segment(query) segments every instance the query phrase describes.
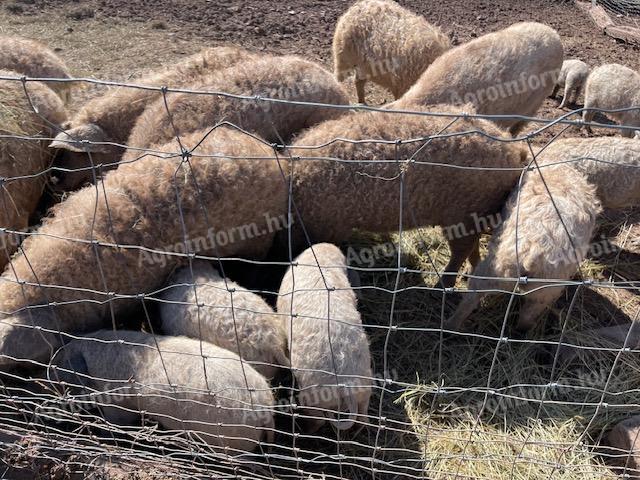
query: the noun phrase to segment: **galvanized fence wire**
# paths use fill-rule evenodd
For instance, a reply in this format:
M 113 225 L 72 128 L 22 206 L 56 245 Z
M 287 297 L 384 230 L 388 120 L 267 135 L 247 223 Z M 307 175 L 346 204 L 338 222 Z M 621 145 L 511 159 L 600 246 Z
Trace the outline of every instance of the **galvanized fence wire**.
M 636 0 L 595 0 L 595 4 L 601 6 L 615 15 L 624 22 L 625 20 L 632 21 L 637 27 L 640 14 L 640 2 Z
M 178 152 L 135 147 L 131 164 L 151 157 L 178 161 L 173 177 L 182 249 L 121 243 L 110 213 L 108 192 L 98 176 L 122 163 L 96 164 L 87 151 L 92 166 L 75 169 L 48 168 L 37 174 L 2 179 L 3 184 L 64 171 L 91 170 L 96 204 L 88 238 L 54 235 L 34 229 L 24 232 L 1 227 L 1 232 L 34 242 L 51 238 L 90 247 L 101 279 L 101 288 L 49 284 L 32 271 L 35 282 L 17 278 L 10 262 L 0 284 L 39 288 L 46 299 L 53 291 L 76 292 L 78 299 L 27 305 L 16 311 L 2 311 L 1 325 L 9 326 L 13 314 L 50 312 L 51 323 L 14 325 L 13 329 L 30 329 L 60 337 L 60 343 L 91 342 L 92 348 L 130 348 L 156 355 L 163 378 L 149 383 L 109 375 L 95 377 L 53 364 L 64 349 L 52 348 L 52 362 L 1 355 L 17 367 L 0 369 L 0 451 L 5 469 L 0 478 L 11 478 L 15 468 L 88 473 L 110 468 L 147 472 L 150 478 L 393 478 L 476 478 L 466 466 L 488 460 L 476 444 L 496 404 L 516 405 L 511 410 L 531 407 L 524 436 L 515 439 L 507 428 L 482 437 L 482 446 L 494 462 L 509 465 L 513 475 L 521 465 L 544 470 L 551 479 L 560 470 L 594 478 L 617 478 L 616 472 L 602 468 L 601 459 L 627 453 L 596 450 L 595 425 L 626 412 L 640 412 L 640 403 L 630 400 L 640 392 L 640 383 L 613 390 L 612 377 L 640 351 L 630 329 L 622 346 L 586 345 L 570 337 L 568 324 L 583 316 L 585 292 L 638 292 L 638 279 L 597 279 L 581 267 L 575 278 L 528 278 L 524 272 L 505 280 L 515 288 L 485 290 L 509 299 L 500 306 L 495 332 L 447 329 L 443 325 L 466 288 L 439 288 L 443 268 L 428 245 L 434 241 L 407 208 L 407 178 L 413 165 L 471 170 L 488 176 L 505 168 L 437 163 L 419 159 L 435 141 L 457 137 L 480 136 L 492 142 L 518 142 L 527 146 L 531 155 L 527 167 L 514 169 L 521 172 L 519 183 L 528 175 L 540 175 L 563 228 L 569 234 L 562 212 L 544 180 L 550 165 L 538 165 L 538 156 L 551 143 L 570 134 L 570 129 L 583 126 L 581 108 L 553 119 L 520 116 L 389 110 L 369 106 L 333 105 L 215 92 L 159 87 L 86 79 L 46 79 L 54 82 L 77 81 L 113 88 L 140 88 L 159 92 L 170 120 L 173 116 L 166 96 L 173 92 L 225 97 L 260 104 L 288 104 L 306 108 L 329 107 L 346 111 L 439 116 L 448 119 L 444 129 L 415 138 L 371 139 L 336 138 L 323 145 L 291 145 L 284 139 L 270 143 L 224 119 L 209 129 L 230 128 L 258 140 L 273 151 L 272 157 L 246 157 L 199 153 L 197 146 L 185 144 L 178 126 L 173 125 Z M 304 155 L 334 142 L 394 146 L 394 158 L 376 158 L 358 162 L 396 165 L 396 177 L 376 179 L 398 184 L 398 222 L 391 255 L 369 265 L 351 261 L 348 270 L 371 282 L 352 286 L 360 300 L 362 323 L 371 341 L 373 375 L 358 378 L 373 390 L 368 412 L 355 420 L 353 432 L 325 428 L 313 433 L 305 432 L 303 420 L 345 416 L 340 410 L 312 406 L 300 411 L 292 370 L 279 385 L 274 380 L 268 389 L 277 399 L 271 406 L 259 402 L 261 390 L 249 384 L 249 364 L 240 359 L 243 387 L 215 387 L 221 373 L 207 363 L 227 358 L 209 354 L 203 341 L 196 353 L 160 348 L 155 309 L 160 304 L 184 304 L 162 298 L 170 286 L 131 293 L 110 291 L 104 268 L 116 268 L 134 286 L 126 253 L 177 259 L 190 269 L 191 281 L 180 285 L 193 288 L 199 328 L 203 310 L 227 308 L 200 300 L 194 270 L 194 261 L 207 259 L 219 272 L 225 286 L 207 285 L 228 292 L 237 346 L 241 348 L 236 314 L 275 315 L 285 324 L 293 312 L 266 312 L 235 305 L 236 296 L 246 291 L 269 297 L 327 291 L 328 313 L 337 290 L 326 281 L 325 273 L 343 266 L 322 264 L 322 282 L 315 289 L 297 288 L 294 275 L 292 292 L 232 287 L 225 272 L 235 264 L 245 269 L 295 266 L 292 221 L 313 251 L 314 239 L 306 228 L 293 193 L 296 163 L 305 162 L 356 162 L 351 159 Z M 289 196 L 285 213 L 288 260 L 264 260 L 221 255 L 215 242 L 209 251 L 195 251 L 181 203 L 181 189 L 189 182 L 199 200 L 206 231 L 217 231 L 202 198 L 209 185 L 200 183 L 192 162 L 224 160 L 277 161 Z M 97 338 L 60 327 L 55 308 L 72 305 L 106 306 L 103 328 L 122 328 L 122 314 L 113 306 L 127 300 L 154 342 L 137 342 Z M 519 298 L 518 285 L 539 285 L 525 295 L 551 287 L 568 287 L 561 325 L 550 335 L 510 336 L 510 327 Z M 505 374 L 504 355 L 528 348 L 550 351 L 551 359 L 540 381 L 495 380 Z M 598 381 L 577 383 L 559 360 L 566 348 L 585 354 L 613 355 L 614 359 Z M 467 342 L 482 359 L 476 381 L 461 385 L 448 381 L 452 342 Z M 449 131 L 463 118 L 528 120 L 528 133 L 513 137 L 496 137 L 479 130 Z M 548 420 L 548 411 L 582 412 L 586 417 L 572 438 L 539 439 L 533 426 Z M 176 357 L 202 359 L 203 388 L 172 382 L 171 365 Z M 185 420 L 186 409 L 207 411 L 214 403 L 220 416 L 245 419 L 262 413 L 275 418 L 275 423 L 260 426 L 222 421 L 214 425 L 201 418 Z M 100 201 L 105 205 L 112 242 L 94 238 L 96 215 Z M 334 364 L 337 353 L 329 340 L 333 369 L 315 372 L 334 376 L 336 386 L 355 375 L 339 375 Z M 0 131 L 0 140 L 48 141 L 53 139 Z M 0 82 L 20 82 L 31 106 L 28 83 L 44 79 L 0 76 Z M 350 325 L 350 319 L 304 316 L 294 317 L 336 325 Z M 407 264 L 412 242 L 419 244 L 422 263 Z M 102 264 L 103 251 L 113 251 L 120 267 Z M 634 127 L 593 123 L 589 125 L 617 132 Z M 400 145 L 415 145 L 414 153 L 406 158 L 398 153 Z M 232 447 L 229 442 L 249 439 L 254 449 Z M 531 448 L 551 449 L 554 454 L 538 458 Z M 137 422 L 120 422 L 112 419 L 129 414 L 137 415 Z M 445 451 L 434 451 L 435 442 L 451 438 Z M 491 279 L 462 271 L 462 279 Z M 156 404 L 173 405 L 167 412 L 153 410 Z M 239 390 L 249 392 L 249 401 L 237 400 Z M 213 447 L 211 438 L 221 438 L 227 446 Z M 232 432 L 254 430 L 252 439 Z M 30 249 L 22 244 L 18 253 L 28 258 Z M 630 11 L 634 2 L 616 2 Z M 570 161 L 608 161 L 588 157 Z M 554 128 L 550 141 L 539 139 Z M 468 422 L 447 421 L 461 418 L 464 410 Z M 512 447 L 508 454 L 499 448 L 506 443 Z M 106 145 L 127 148 L 124 144 L 102 142 Z M 580 452 L 569 462 L 567 452 Z M 74 374 L 72 382 L 60 374 Z M 289 336 L 296 341 L 291 322 Z
M 638 29 L 640 29 L 640 3 L 636 0 L 594 0 L 595 5 L 603 8 L 609 17 L 615 27 L 627 31 L 634 32 L 635 43 L 637 41 Z

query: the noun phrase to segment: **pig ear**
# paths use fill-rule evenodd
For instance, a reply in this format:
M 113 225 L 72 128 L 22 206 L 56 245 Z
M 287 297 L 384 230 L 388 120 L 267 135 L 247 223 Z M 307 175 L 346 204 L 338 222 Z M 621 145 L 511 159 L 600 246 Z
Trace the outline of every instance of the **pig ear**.
M 94 124 L 85 124 L 63 131 L 56 136 L 49 146 L 49 148 L 61 149 L 76 152 L 109 153 L 114 149 L 109 145 L 103 145 L 98 143 L 110 141 L 103 129 Z

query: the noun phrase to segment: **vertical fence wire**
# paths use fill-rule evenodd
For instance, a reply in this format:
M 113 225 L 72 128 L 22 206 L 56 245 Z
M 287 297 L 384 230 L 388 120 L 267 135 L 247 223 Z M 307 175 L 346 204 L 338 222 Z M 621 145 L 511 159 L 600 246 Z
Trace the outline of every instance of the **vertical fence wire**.
M 505 117 L 441 111 L 390 111 L 373 107 L 322 104 L 273 98 L 80 79 L 94 85 L 151 90 L 161 98 L 175 135 L 165 147 L 131 148 L 119 166 L 169 166 L 179 232 L 175 245 L 162 244 L 165 232 L 156 232 L 141 245 L 122 241 L 136 226 L 120 225 L 112 202 L 131 202 L 137 193 L 121 183 L 117 191 L 98 178 L 119 165 L 96 165 L 89 153 L 94 209 L 85 235 L 72 236 L 36 228 L 24 231 L 7 228 L 2 231 L 25 239 L 0 283 L 43 292 L 44 303 L 2 312 L 4 329 L 15 315 L 38 317 L 12 329 L 34 330 L 53 343 L 49 362 L 0 354 L 5 366 L 0 369 L 0 453 L 6 479 L 21 469 L 92 473 L 103 467 L 148 474 L 149 478 L 317 478 L 476 478 L 482 463 L 504 464 L 511 478 L 520 478 L 521 468 L 540 469 L 548 479 L 567 471 L 577 478 L 616 478 L 616 472 L 603 466 L 603 458 L 626 454 L 601 450 L 597 440 L 617 421 L 640 411 L 636 378 L 640 348 L 630 327 L 620 346 L 578 341 L 581 333 L 597 326 L 598 311 L 584 306 L 603 290 L 612 296 L 623 290 L 637 295 L 637 279 L 618 280 L 597 274 L 599 258 L 586 259 L 573 278 L 537 278 L 520 269 L 520 219 L 527 220 L 516 196 L 516 275 L 485 291 L 499 297 L 481 304 L 470 329 L 448 329 L 447 322 L 460 299 L 470 294 L 466 281 L 494 279 L 463 271 L 454 287 L 442 288 L 445 276 L 446 238 L 422 222 L 410 205 L 433 194 L 415 187 L 416 170 L 461 171 L 491 179 L 505 168 L 434 162 L 438 148 L 474 137 L 489 143 L 520 143 L 529 154 L 527 165 L 515 168 L 520 178 L 514 189 L 538 177 L 576 258 L 581 258 L 562 210 L 567 199 L 556 199 L 546 180 L 554 171 L 538 161 L 544 150 L 580 126 L 580 109 L 553 120 L 513 116 L 529 122 L 529 132 L 516 137 L 497 136 L 464 124 L 475 119 L 499 120 Z M 356 328 L 333 307 L 342 290 L 331 284 L 332 273 L 343 269 L 361 277 L 353 286 L 372 358 L 373 375 L 357 379 L 372 390 L 370 406 L 347 432 L 326 425 L 318 431 L 305 431 L 305 422 L 334 419 L 336 425 L 352 420 L 345 407 L 353 403 L 357 389 L 338 399 L 336 408 L 301 408 L 298 380 L 304 369 L 271 363 L 285 374 L 271 379 L 266 389 L 255 386 L 254 363 L 238 357 L 239 371 L 221 350 L 211 350 L 202 338 L 206 316 L 223 307 L 201 299 L 203 288 L 217 288 L 228 295 L 235 349 L 242 352 L 241 315 L 274 315 L 287 333 L 289 354 L 296 346 L 296 322 L 319 321 L 328 341 L 329 371 L 307 372 L 332 377 L 329 391 L 344 391 L 351 376 L 337 372 L 338 359 L 357 353 L 358 344 L 344 352 L 336 350 L 343 327 Z M 333 108 L 347 115 L 389 115 L 401 122 L 409 115 L 442 119 L 442 127 L 411 138 L 351 138 L 349 130 L 321 145 L 301 145 L 280 136 L 272 143 L 223 118 L 195 141 L 173 123 L 170 96 L 175 94 L 208 95 L 264 106 L 283 105 L 299 108 Z M 387 206 L 398 213 L 397 226 L 385 236 L 359 232 L 341 245 L 347 264 L 326 264 L 314 251 L 323 226 L 305 224 L 308 212 L 296 196 L 300 166 L 316 162 L 319 168 L 359 164 L 356 173 L 371 182 L 390 182 L 397 190 L 397 203 Z M 209 249 L 198 249 L 194 232 L 229 237 L 231 227 L 220 224 L 214 196 L 222 206 L 230 192 L 203 180 L 208 170 L 228 162 L 244 165 L 274 162 L 287 199 L 280 212 L 265 212 L 272 218 L 287 218 L 272 231 L 258 232 L 281 240 L 281 258 L 255 258 L 215 242 Z M 31 264 L 34 246 L 51 241 L 87 252 L 87 265 L 97 269 L 98 287 L 48 284 L 40 264 Z M 166 342 L 157 319 L 159 305 L 174 303 L 195 308 L 198 347 L 185 352 Z M 538 289 L 565 287 L 566 293 L 548 316 L 547 326 L 524 336 L 513 329 L 519 304 Z M 292 292 L 236 286 L 226 271 L 266 268 L 272 278 L 291 268 Z M 191 280 L 181 285 L 193 293 L 194 302 L 168 301 L 162 295 L 171 274 L 179 267 L 186 268 Z M 244 308 L 241 296 L 251 293 L 278 301 L 290 294 L 288 311 L 267 312 Z M 156 262 L 171 262 L 174 268 L 150 270 L 157 287 L 137 291 L 139 273 L 131 269 L 137 254 L 137 268 L 147 268 L 140 259 L 152 255 Z M 232 132 L 263 147 L 263 156 L 245 156 L 227 145 L 207 146 Z M 93 329 L 63 328 L 59 307 L 75 307 L 74 313 L 102 316 Z M 326 293 L 324 313 L 317 316 L 296 313 L 309 294 Z M 317 268 L 320 280 L 310 289 L 296 287 L 297 267 Z M 579 357 L 600 354 L 599 370 L 563 363 L 568 350 Z M 222 285 L 198 281 L 197 262 L 207 262 L 220 272 Z M 118 352 L 100 376 L 86 374 L 98 352 Z M 157 366 L 157 376 L 118 378 L 117 368 Z M 142 333 L 132 341 L 118 338 L 133 314 L 139 316 Z M 2 131 L 0 141 L 47 142 L 53 138 Z M 351 158 L 325 156 L 334 143 L 350 145 Z M 374 145 L 389 157 L 358 159 L 358 149 Z M 74 347 L 83 352 L 82 363 L 56 364 Z M 13 263 L 19 257 L 27 264 L 32 280 L 21 278 Z M 32 79 L 2 76 L 0 82 L 22 82 L 27 100 Z M 311 249 L 313 261 L 306 266 L 295 260 L 302 247 Z M 113 289 L 114 269 L 129 282 L 124 292 Z M 227 386 L 227 369 L 242 377 Z M 615 133 L 625 126 L 592 124 Z M 48 176 L 57 169 L 52 166 L 32 178 Z M 260 404 L 266 392 L 273 396 L 273 404 Z M 631 378 L 620 380 L 620 369 L 629 369 Z M 260 195 L 249 187 L 239 198 Z M 343 205 L 344 209 L 362 208 L 366 215 L 367 205 Z M 111 333 L 91 335 L 100 325 Z M 3 184 L 31 178 L 3 178 Z M 634 2 L 620 2 L 631 13 Z M 626 317 L 630 326 L 637 319 L 637 314 Z M 616 269 L 622 253 L 612 256 Z M 316 185 L 319 197 L 327 185 Z M 141 212 L 137 221 L 148 221 Z M 154 188 L 152 177 L 145 187 Z

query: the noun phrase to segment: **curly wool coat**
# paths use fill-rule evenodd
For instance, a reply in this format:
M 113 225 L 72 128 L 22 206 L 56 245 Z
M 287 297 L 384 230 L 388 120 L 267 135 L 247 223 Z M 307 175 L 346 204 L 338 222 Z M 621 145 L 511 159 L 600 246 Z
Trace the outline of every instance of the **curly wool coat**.
M 393 0 L 361 0 L 349 8 L 340 18 L 337 23 L 332 46 L 335 77 L 342 82 L 350 72 L 355 69 L 357 97 L 360 104 L 365 102 L 364 90 L 366 81 L 371 81 L 391 91 L 396 99 L 400 98 L 418 79 L 427 67 L 439 56 L 451 47 L 448 37 L 436 27 L 427 22 L 425 18 L 402 7 Z
M 164 428 L 194 434 L 212 446 L 238 451 L 252 451 L 263 439 L 272 442 L 274 437 L 273 396 L 267 380 L 247 364 L 242 365 L 239 356 L 208 343 L 184 337 L 165 337 L 142 332 L 102 330 L 68 343 L 54 357 L 55 370 L 50 369 L 50 377 L 77 387 L 86 395 L 91 392 L 101 405 L 101 412 L 109 422 L 117 424 L 139 424 L 142 412 L 154 419 Z
M 266 254 L 275 235 L 269 231 L 271 217 L 286 211 L 287 190 L 278 161 L 269 147 L 247 135 L 230 129 L 219 128 L 205 138 L 205 131 L 183 137 L 183 147 L 192 148 L 191 157 L 176 155 L 180 147 L 174 142 L 154 148 L 172 154 L 145 156 L 108 173 L 102 183 L 78 191 L 56 206 L 40 228 L 24 242 L 21 253 L 15 257 L 0 279 L 0 310 L 6 315 L 0 326 L 0 354 L 30 360 L 45 360 L 61 341 L 61 335 L 54 332 L 81 333 L 100 328 L 111 318 L 125 312 L 140 300 L 140 296 L 164 285 L 170 273 L 181 262 L 181 252 L 218 256 L 243 256 L 259 258 Z M 244 225 L 251 225 L 264 234 L 249 238 L 236 232 Z M 9 357 L 0 357 L 0 365 L 14 365 L 16 360 Z
M 538 170 L 527 171 L 520 187 L 513 191 L 503 211 L 503 222 L 495 231 L 489 245 L 487 255 L 473 272 L 462 302 L 447 323 L 447 328 L 458 328 L 491 290 L 513 291 L 519 278 L 528 278 L 526 283 L 518 287 L 525 295 L 519 314 L 518 326 L 519 330 L 528 330 L 535 326 L 539 317 L 564 291 L 561 281 L 571 279 L 588 252 L 597 216 L 601 210 L 595 187 L 589 183 L 583 174 L 568 164 L 542 167 Z
M 596 187 L 598 197 L 604 208 L 616 209 L 638 205 L 640 201 L 640 142 L 636 139 L 613 137 L 596 137 L 592 138 L 568 138 L 556 140 L 544 149 L 539 156 L 540 164 L 548 164 L 570 162 L 571 166 L 584 174 L 589 182 Z
M 515 24 L 505 29 L 485 35 L 447 51 L 435 60 L 424 72 L 412 88 L 396 102 L 389 104 L 388 108 L 409 109 L 415 104 L 426 105 L 440 103 L 464 104 L 472 102 L 478 114 L 493 115 L 512 115 L 533 116 L 546 98 L 551 94 L 563 62 L 563 46 L 559 35 L 554 29 L 539 23 L 525 22 Z M 518 119 L 497 119 L 495 123 L 515 134 L 525 123 Z
M 609 110 L 622 109 L 630 107 L 640 107 L 640 76 L 638 72 L 620 64 L 605 64 L 594 69 L 588 77 L 585 88 L 585 109 L 602 109 Z M 608 112 L 605 114 L 617 121 L 622 125 L 640 128 L 640 108 L 632 110 L 617 112 Z M 583 122 L 591 122 L 597 111 L 593 110 L 583 110 Z M 623 137 L 631 137 L 635 134 L 633 129 L 618 130 Z M 586 128 L 590 133 L 590 127 Z
M 93 179 L 92 165 L 96 166 L 102 164 L 104 170 L 116 168 L 124 150 L 119 147 L 105 143 L 125 144 L 137 119 L 150 104 L 162 96 L 161 91 L 138 88 L 114 87 L 102 95 L 91 100 L 80 109 L 51 144 L 52 148 L 58 150 L 55 165 L 63 170 L 58 171 L 56 189 L 64 191 L 72 190 Z M 255 54 L 238 47 L 221 46 L 205 49 L 170 67 L 154 72 L 149 73 L 135 80 L 134 83 L 147 86 L 180 88 L 190 84 L 203 76 L 245 60 L 256 58 Z M 163 143 L 168 142 L 172 137 L 165 137 Z M 92 143 L 80 143 L 87 140 Z
M 314 431 L 321 427 L 327 418 L 340 429 L 347 429 L 354 425 L 356 420 L 365 421 L 371 394 L 372 376 L 369 343 L 358 312 L 356 296 L 348 280 L 346 259 L 337 246 L 326 244 L 315 244 L 298 256 L 283 278 L 280 288 L 277 303 L 277 311 L 287 319 L 285 329 L 287 334 L 292 366 L 299 390 L 298 400 L 306 408 L 306 423 L 309 430 Z M 345 412 L 338 421 L 336 412 Z
M 326 120 L 337 118 L 345 113 L 344 109 L 326 108 L 288 103 L 273 103 L 248 99 L 239 99 L 215 95 L 198 95 L 187 93 L 169 94 L 167 106 L 162 98 L 153 104 L 139 117 L 129 137 L 128 146 L 146 147 L 151 144 L 163 142 L 181 135 L 226 121 L 273 142 L 289 139 L 294 133 Z M 270 57 L 240 63 L 230 68 L 200 79 L 189 87 L 195 90 L 221 92 L 237 95 L 280 99 L 292 102 L 313 102 L 327 104 L 349 105 L 348 97 L 344 89 L 329 72 L 317 64 L 294 56 Z
M 46 46 L 34 40 L 11 36 L 0 36 L 0 69 L 12 71 L 25 76 L 35 78 L 45 78 L 68 79 L 72 77 L 68 68 L 62 59 Z M 74 82 L 46 82 L 47 86 L 52 90 L 67 104 L 70 100 L 70 95 Z
M 10 230 L 26 230 L 29 224 L 29 217 L 35 211 L 48 178 L 48 172 L 53 156 L 51 151 L 46 148 L 47 143 L 67 117 L 67 113 L 60 98 L 47 86 L 39 82 L 26 82 L 25 87 L 17 81 L 0 81 L 0 129 L 3 134 L 15 136 L 0 139 L 0 176 L 3 180 L 0 190 L 0 227 Z M 0 269 L 4 269 L 11 255 L 17 250 L 20 240 L 18 236 L 2 232 L 0 236 Z M 0 70 L 0 75 L 16 75 L 16 72 Z
M 192 266 L 185 266 L 174 273 L 169 283 L 160 296 L 160 316 L 162 332 L 167 335 L 181 335 L 202 340 L 237 353 L 260 373 L 269 378 L 273 378 L 280 367 L 288 365 L 286 338 L 283 321 L 259 295 L 244 289 L 229 279 L 223 279 L 208 261 L 195 261 Z
M 473 249 L 480 234 L 477 219 L 499 212 L 506 198 L 518 180 L 522 166 L 526 166 L 527 152 L 520 144 L 507 142 L 507 137 L 491 122 L 468 118 L 453 119 L 440 116 L 371 112 L 350 114 L 317 126 L 300 135 L 288 151 L 296 159 L 292 167 L 293 231 L 293 250 L 297 253 L 308 245 L 305 233 L 312 243 L 321 242 L 341 243 L 348 240 L 353 229 L 382 233 L 435 225 L 443 226 L 452 251 L 452 257 L 444 272 L 451 273 L 442 281 L 445 286 L 453 285 L 456 274 Z M 448 112 L 455 114 L 458 109 L 449 105 L 436 105 L 428 107 L 415 107 L 423 113 Z

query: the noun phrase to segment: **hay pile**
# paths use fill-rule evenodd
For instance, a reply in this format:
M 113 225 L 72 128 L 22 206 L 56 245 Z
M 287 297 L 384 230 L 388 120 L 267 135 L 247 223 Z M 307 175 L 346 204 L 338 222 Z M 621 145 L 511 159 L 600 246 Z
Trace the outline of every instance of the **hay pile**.
M 457 478 L 589 479 L 617 477 L 605 464 L 612 452 L 604 450 L 606 434 L 618 421 L 640 412 L 640 353 L 619 353 L 619 347 L 601 338 L 593 338 L 584 332 L 589 329 L 626 322 L 640 311 L 636 281 L 640 276 L 640 246 L 633 241 L 640 237 L 639 216 L 633 212 L 607 213 L 595 239 L 594 257 L 584 262 L 581 274 L 605 286 L 571 288 L 527 338 L 514 331 L 519 300 L 515 300 L 507 318 L 508 297 L 489 298 L 470 319 L 467 334 L 442 334 L 439 321 L 452 313 L 460 298 L 430 290 L 448 259 L 448 247 L 437 229 L 404 232 L 399 250 L 397 236 L 357 235 L 346 248 L 347 257 L 363 263 L 359 295 L 378 375 L 382 373 L 385 362 L 393 383 L 388 385 L 379 403 L 380 393 L 372 403 L 371 416 L 380 404 L 385 415 L 397 421 L 396 431 L 384 430 L 386 458 L 389 462 L 414 456 L 405 451 L 402 456 L 390 450 L 401 443 L 423 460 L 424 475 L 434 479 Z M 400 416 L 393 416 L 398 407 L 404 407 L 409 423 L 405 427 Z M 561 341 L 586 347 L 578 350 L 557 347 Z M 499 342 L 501 328 L 505 320 L 508 342 Z M 406 272 L 397 274 L 397 250 Z M 415 431 L 418 445 L 406 438 L 409 430 Z M 377 427 L 370 427 L 370 435 L 376 436 Z M 459 280 L 458 287 L 465 288 L 465 281 Z

